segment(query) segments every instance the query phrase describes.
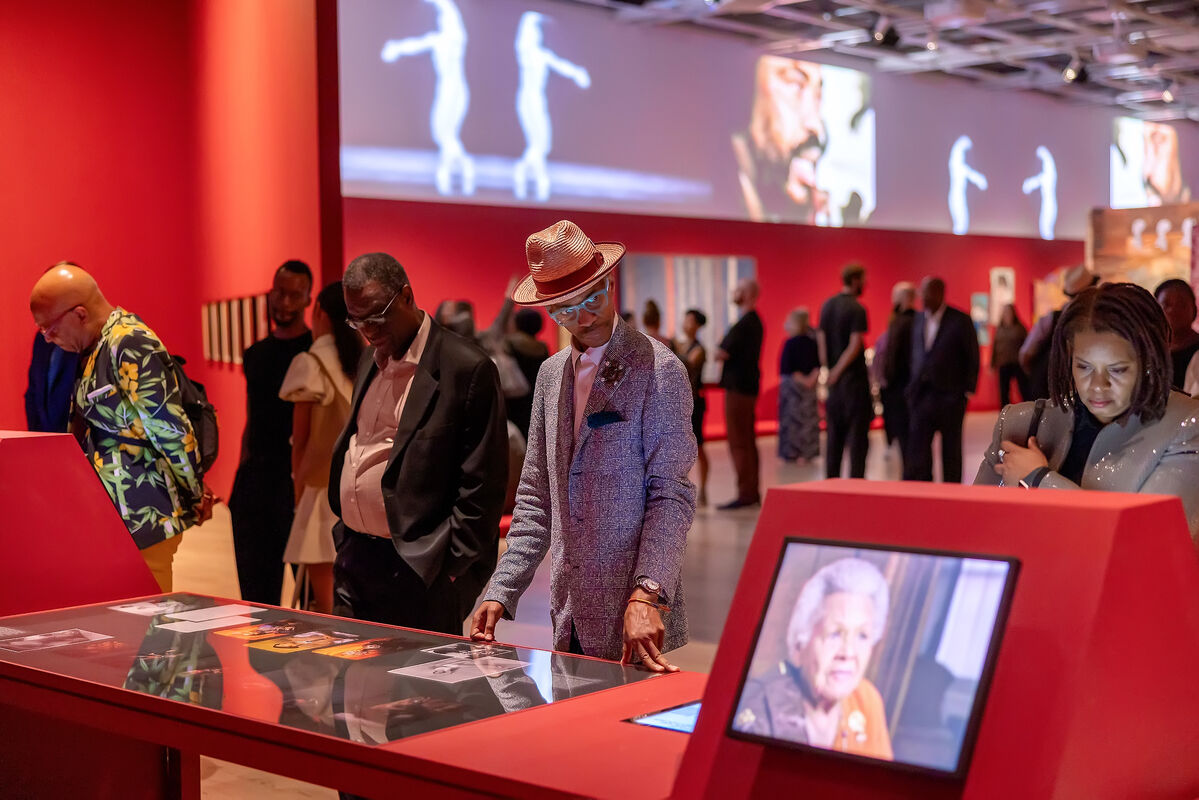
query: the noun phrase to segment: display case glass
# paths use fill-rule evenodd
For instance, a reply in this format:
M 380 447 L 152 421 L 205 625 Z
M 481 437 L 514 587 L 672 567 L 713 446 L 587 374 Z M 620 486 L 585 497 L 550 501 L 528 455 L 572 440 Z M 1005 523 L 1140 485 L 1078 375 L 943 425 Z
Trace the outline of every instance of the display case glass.
M 475 643 L 455 637 L 277 608 L 248 605 L 193 594 L 177 593 L 132 602 L 87 606 L 0 619 L 0 660 L 65 676 L 372 745 L 575 697 L 654 677 L 647 669 L 598 660 L 496 643 Z

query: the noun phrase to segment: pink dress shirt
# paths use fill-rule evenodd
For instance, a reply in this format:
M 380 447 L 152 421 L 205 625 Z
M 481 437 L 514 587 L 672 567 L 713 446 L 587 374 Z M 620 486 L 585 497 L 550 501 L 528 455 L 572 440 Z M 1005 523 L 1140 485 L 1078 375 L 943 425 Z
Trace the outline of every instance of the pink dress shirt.
M 574 428 L 576 436 L 581 426 L 583 415 L 599 365 L 602 361 L 607 346 L 607 342 L 603 346 L 589 348 L 585 351 L 580 351 L 572 345 L 572 358 L 574 362 Z
M 357 430 L 350 440 L 341 475 L 340 489 L 342 520 L 352 530 L 377 536 L 391 538 L 382 492 L 382 479 L 390 457 L 395 435 L 412 381 L 428 340 L 431 319 L 426 312 L 415 338 L 402 360 L 385 359 L 376 375 L 365 391 L 356 419 Z

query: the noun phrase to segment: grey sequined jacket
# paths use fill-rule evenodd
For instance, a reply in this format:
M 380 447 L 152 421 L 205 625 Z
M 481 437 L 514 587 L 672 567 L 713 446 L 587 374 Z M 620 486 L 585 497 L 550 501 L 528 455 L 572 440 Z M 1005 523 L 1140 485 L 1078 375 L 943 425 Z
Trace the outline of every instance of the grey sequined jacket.
M 506 549 L 482 598 L 503 603 L 506 619 L 515 616 L 517 603 L 548 550 L 552 561 L 551 608 L 555 650 L 568 650 L 572 622 L 579 641 L 588 655 L 619 660 L 623 645 L 623 614 L 638 576 L 646 576 L 662 584 L 661 598 L 671 609 L 663 617 L 665 631 L 664 652 L 687 642 L 687 624 L 681 577 L 684 551 L 695 508 L 695 487 L 687 477 L 698 452 L 691 426 L 692 389 L 682 362 L 663 345 L 634 330 L 617 318 L 613 334 L 598 369 L 577 437 L 574 433 L 572 348 L 566 348 L 543 363 L 536 383 L 528 446 Z
M 1192 539 L 1199 543 L 1199 401 L 1178 392 L 1171 392 L 1164 415 L 1161 419 L 1143 425 L 1138 415 L 1131 415 L 1105 426 L 1098 435 L 1088 456 L 1081 484 L 1075 484 L 1056 471 L 1067 457 L 1074 429 L 1073 412 L 1047 403 L 1036 433 L 1038 445 L 1047 457 L 1051 471 L 1040 483 L 1041 488 L 1078 489 L 1170 495 L 1181 499 Z M 975 485 L 998 485 L 1000 480 L 993 468 L 1002 441 L 1009 440 L 1023 444 L 1027 441 L 1035 403 L 1025 402 L 1005 406 L 994 429 L 992 440 L 974 481 Z

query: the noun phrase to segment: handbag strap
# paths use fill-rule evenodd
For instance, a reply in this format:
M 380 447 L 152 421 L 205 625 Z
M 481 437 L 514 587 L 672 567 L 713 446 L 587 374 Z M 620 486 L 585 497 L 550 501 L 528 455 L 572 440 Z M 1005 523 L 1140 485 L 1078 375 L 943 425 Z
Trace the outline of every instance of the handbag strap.
M 1045 398 L 1040 398 L 1035 401 L 1033 414 L 1029 425 L 1028 440 L 1037 435 L 1047 402 Z

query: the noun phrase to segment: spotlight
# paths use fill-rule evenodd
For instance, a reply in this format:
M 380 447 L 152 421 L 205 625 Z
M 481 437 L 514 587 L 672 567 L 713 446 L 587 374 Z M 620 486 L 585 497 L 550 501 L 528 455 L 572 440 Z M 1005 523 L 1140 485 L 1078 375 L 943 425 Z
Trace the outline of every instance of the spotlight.
M 1080 84 L 1085 83 L 1088 79 L 1088 72 L 1080 57 L 1076 54 L 1071 60 L 1069 64 L 1062 72 L 1062 79 L 1067 83 L 1076 83 Z
M 1162 94 L 1162 100 L 1166 103 L 1174 103 L 1180 91 L 1179 85 L 1177 81 L 1172 81 Z
M 885 16 L 880 16 L 877 21 L 872 30 L 872 38 L 874 42 L 882 46 L 889 47 L 893 47 L 898 43 L 900 38 L 889 18 Z
M 939 37 L 935 28 L 929 30 L 929 37 L 926 43 L 926 49 L 931 52 L 936 52 L 939 48 Z

